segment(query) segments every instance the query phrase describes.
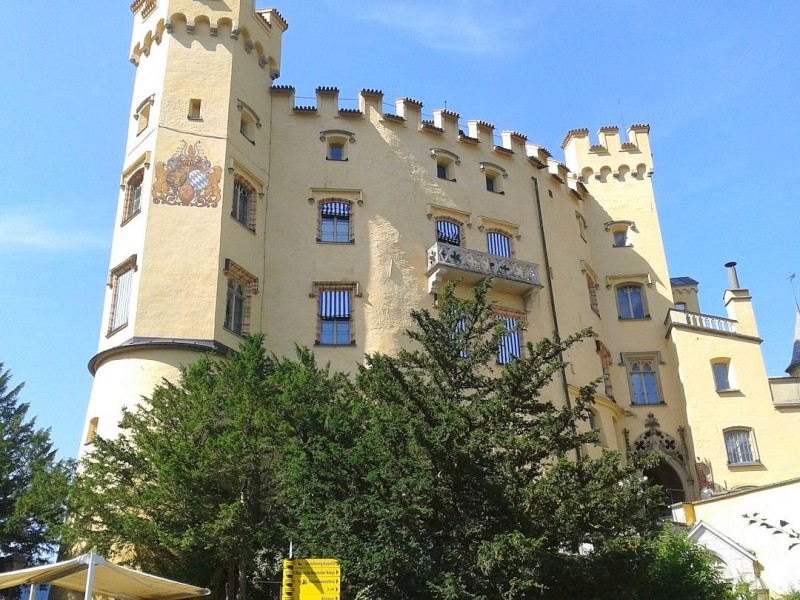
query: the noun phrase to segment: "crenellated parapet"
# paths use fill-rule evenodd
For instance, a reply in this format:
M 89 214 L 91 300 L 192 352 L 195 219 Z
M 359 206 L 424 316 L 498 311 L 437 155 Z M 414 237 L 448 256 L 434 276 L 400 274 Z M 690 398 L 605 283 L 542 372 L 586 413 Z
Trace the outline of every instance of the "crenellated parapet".
M 630 177 L 640 180 L 653 174 L 653 165 L 649 139 L 649 125 L 639 124 L 627 128 L 627 141 L 622 141 L 618 127 L 610 126 L 599 128 L 597 136 L 597 143 L 591 144 L 588 129 L 575 129 L 568 132 L 561 145 L 565 153 L 565 161 L 568 168 L 575 173 L 579 181 L 585 183 L 592 181 L 607 182 L 612 178 L 622 181 Z
M 289 25 L 279 12 L 273 9 L 257 10 L 242 10 L 240 15 L 230 8 L 214 9 L 208 5 L 195 2 L 187 4 L 186 0 L 161 1 L 155 0 L 137 0 L 130 7 L 136 18 L 141 20 L 134 29 L 134 36 L 130 56 L 131 63 L 138 67 L 142 57 L 148 56 L 153 45 L 161 43 L 165 34 L 174 35 L 178 33 L 216 38 L 226 36 L 241 43 L 246 53 L 252 55 L 262 69 L 267 69 L 272 80 L 280 75 L 280 37 Z
M 571 173 L 568 165 L 553 158 L 550 152 L 542 146 L 530 143 L 526 135 L 515 130 L 505 129 L 497 136 L 494 124 L 481 120 L 467 120 L 465 129 L 460 124 L 461 114 L 448 109 L 435 109 L 431 111 L 432 118 L 426 118 L 423 112 L 424 105 L 421 101 L 408 97 L 398 98 L 394 104 L 394 112 L 384 100 L 384 92 L 376 89 L 362 89 L 358 95 L 358 108 L 345 108 L 340 105 L 340 91 L 338 87 L 320 86 L 315 89 L 315 104 L 298 103 L 295 87 L 287 85 L 273 85 L 270 89 L 276 111 L 284 110 L 289 115 L 304 118 L 346 118 L 358 120 L 373 120 L 393 128 L 400 127 L 417 132 L 429 138 L 431 146 L 459 154 L 458 145 L 481 149 L 486 155 L 484 162 L 500 174 L 504 173 L 508 165 L 506 161 L 520 162 L 531 169 L 532 175 L 546 172 L 554 185 L 562 187 L 580 199 L 588 192 L 576 173 Z

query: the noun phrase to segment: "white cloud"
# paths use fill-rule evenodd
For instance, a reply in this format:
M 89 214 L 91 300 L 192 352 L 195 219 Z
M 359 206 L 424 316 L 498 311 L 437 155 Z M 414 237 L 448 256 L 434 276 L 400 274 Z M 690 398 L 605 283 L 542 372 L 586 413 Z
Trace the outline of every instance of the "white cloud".
M 367 4 L 360 11 L 359 18 L 402 30 L 410 35 L 419 43 L 442 50 L 481 55 L 500 55 L 509 52 L 508 40 L 520 33 L 527 23 L 527 15 L 519 11 L 498 11 L 497 7 L 472 0 L 429 2 L 392 1 Z
M 79 251 L 104 249 L 108 247 L 108 241 L 106 237 L 86 229 L 77 229 L 66 223 L 53 223 L 58 215 L 50 215 L 46 217 L 41 214 L 18 214 L 0 213 L 0 249 L 5 250 Z

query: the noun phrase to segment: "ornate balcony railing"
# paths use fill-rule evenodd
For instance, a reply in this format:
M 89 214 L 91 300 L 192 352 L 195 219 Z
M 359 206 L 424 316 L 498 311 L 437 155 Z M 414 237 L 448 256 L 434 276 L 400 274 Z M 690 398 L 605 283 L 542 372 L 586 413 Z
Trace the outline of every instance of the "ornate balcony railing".
M 726 333 L 738 333 L 737 325 L 737 321 L 721 317 L 672 309 L 670 309 L 667 316 L 666 323 L 668 326 L 674 324 L 681 324 L 702 329 Z
M 427 250 L 427 272 L 432 290 L 435 286 L 435 282 L 446 278 L 447 271 L 454 270 L 453 279 L 459 278 L 468 282 L 487 277 L 496 278 L 495 287 L 506 288 L 524 293 L 541 287 L 539 265 L 511 258 L 500 257 L 484 252 L 438 242 Z

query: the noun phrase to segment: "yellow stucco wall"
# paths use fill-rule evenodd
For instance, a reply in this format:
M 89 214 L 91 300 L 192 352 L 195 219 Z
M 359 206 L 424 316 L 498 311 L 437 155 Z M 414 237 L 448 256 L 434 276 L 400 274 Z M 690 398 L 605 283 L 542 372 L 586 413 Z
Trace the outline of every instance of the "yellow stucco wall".
M 669 338 L 664 320 L 677 299 L 698 312 L 695 287 L 682 288 L 673 296 L 650 176 L 653 172 L 648 126 L 635 125 L 622 136 L 616 128 L 602 128 L 595 143 L 586 130 L 571 130 L 564 141 L 565 164 L 522 135 L 440 109 L 427 112 L 417 100 L 401 98 L 392 105 L 376 90 L 361 91 L 358 110 L 340 110 L 336 88 L 318 88 L 314 110 L 297 108 L 293 87 L 271 85 L 280 70 L 281 38 L 287 25 L 275 10 L 255 12 L 252 0 L 205 3 L 187 0 L 159 0 L 149 14 L 135 12 L 131 59 L 136 68 L 131 114 L 152 96 L 148 127 L 131 116 L 110 269 L 137 255 L 127 326 L 107 335 L 114 288 L 108 287 L 98 351 L 147 340 L 201 340 L 235 348 L 242 338 L 224 328 L 228 260 L 253 278 L 247 329 L 265 331 L 269 350 L 291 355 L 295 344 L 314 346 L 317 333 L 318 299 L 313 295 L 315 282 L 357 282 L 353 303 L 354 345 L 314 348 L 320 361 L 351 373 L 367 352 L 394 352 L 403 343 L 411 308 L 432 308 L 441 281 L 465 277 L 458 290 L 464 295 L 479 277 L 454 268 L 428 270 L 427 251 L 436 242 L 435 219 L 444 215 L 462 223 L 463 248 L 486 253 L 488 231 L 499 230 L 511 235 L 513 258 L 538 265 L 541 285 L 532 286 L 498 278 L 492 296 L 498 305 L 525 314 L 527 342 L 560 331 L 563 336 L 591 326 L 610 353 L 611 398 L 599 385 L 596 414 L 607 447 L 625 452 L 650 448 L 668 453 L 689 497 L 698 495 L 694 472 L 695 455 L 720 460 L 717 425 L 694 420 L 718 417 L 699 402 L 712 380 L 699 346 L 675 329 Z M 99 361 L 86 424 L 104 405 L 103 424 L 122 404 L 104 397 L 116 392 L 113 381 L 125 382 L 125 400 L 148 394 L 155 382 L 192 354 L 161 348 L 144 361 L 134 352 Z M 352 202 L 352 244 L 318 243 L 319 202 L 337 197 Z M 633 405 L 626 362 L 637 356 L 651 357 L 658 373 L 659 404 Z M 603 376 L 596 344 L 590 340 L 570 350 L 566 382 L 573 395 L 578 386 Z M 740 373 L 751 395 L 760 397 L 767 386 L 760 355 L 752 354 L 752 340 L 729 340 L 736 347 L 714 350 L 736 355 L 762 365 Z M 617 306 L 616 285 L 641 283 L 647 317 L 621 320 Z M 256 208 L 249 228 L 231 217 L 235 178 L 243 178 L 252 189 Z M 142 211 L 123 224 L 126 173 L 144 167 Z M 768 455 L 779 448 L 766 441 L 770 413 L 758 412 L 759 446 L 768 470 L 758 481 L 792 470 Z M 733 292 L 729 306 L 747 331 L 756 331 L 748 298 Z M 564 382 L 557 380 L 546 391 L 547 400 L 564 403 Z M 168 197 L 168 173 L 179 173 L 182 198 Z M 342 142 L 346 160 L 327 160 L 330 139 Z M 590 307 L 587 273 L 596 279 L 597 312 Z M 627 227 L 627 244 L 615 248 L 612 235 L 618 226 Z M 449 156 L 448 179 L 437 178 L 437 159 Z M 190 100 L 201 100 L 200 119 L 188 118 Z M 486 173 L 493 173 L 501 193 L 486 191 Z M 191 162 L 191 167 L 170 170 L 176 161 Z M 692 446 L 697 429 L 703 453 Z M 243 117 L 250 122 L 244 135 L 239 131 Z M 218 177 L 219 195 L 209 181 Z

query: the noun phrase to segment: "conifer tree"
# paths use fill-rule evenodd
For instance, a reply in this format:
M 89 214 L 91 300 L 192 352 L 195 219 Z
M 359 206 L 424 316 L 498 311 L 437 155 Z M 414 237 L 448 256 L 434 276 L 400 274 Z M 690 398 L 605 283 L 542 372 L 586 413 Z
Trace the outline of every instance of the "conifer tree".
M 36 428 L 35 418 L 28 418 L 29 404 L 20 402 L 19 397 L 25 384 L 20 384 L 10 389 L 12 375 L 0 362 L 0 555 L 21 554 L 30 565 L 38 564 L 50 557 L 57 547 L 58 529 L 63 520 L 67 487 L 72 471 L 72 461 L 56 459 L 56 452 L 51 443 L 49 429 Z

